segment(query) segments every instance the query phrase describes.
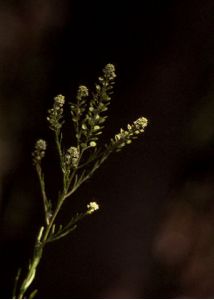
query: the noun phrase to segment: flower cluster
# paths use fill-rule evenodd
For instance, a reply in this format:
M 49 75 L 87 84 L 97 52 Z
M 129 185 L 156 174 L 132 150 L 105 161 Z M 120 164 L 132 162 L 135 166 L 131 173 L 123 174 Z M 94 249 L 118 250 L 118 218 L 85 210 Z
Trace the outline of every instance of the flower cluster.
M 63 95 L 59 95 L 54 98 L 54 103 L 53 108 L 49 109 L 48 111 L 48 115 L 47 119 L 50 125 L 49 124 L 50 129 L 54 130 L 55 131 L 59 130 L 62 126 L 63 111 L 64 101 L 65 103 L 65 98 Z
M 98 82 L 95 86 L 95 92 L 92 98 L 89 103 L 88 110 L 86 113 L 85 117 L 82 121 L 81 126 L 81 134 L 84 140 L 81 145 L 83 148 L 88 146 L 92 147 L 96 147 L 96 142 L 99 138 L 102 133 L 103 125 L 107 117 L 103 115 L 106 110 L 107 112 L 108 106 L 110 103 L 112 91 L 114 83 L 114 79 L 116 76 L 115 72 L 115 68 L 113 64 L 107 64 L 103 70 L 103 75 L 98 78 Z
M 137 138 L 140 134 L 144 132 L 144 130 L 148 123 L 148 120 L 144 117 L 140 117 L 140 118 L 133 122 L 134 123 L 130 125 L 129 123 L 127 126 L 127 130 L 121 129 L 119 133 L 115 135 L 114 139 L 111 139 L 111 143 L 110 145 L 114 150 L 119 151 L 127 144 L 129 144 L 133 141 L 132 140 Z
M 78 89 L 76 97 L 77 101 L 76 103 L 71 103 L 71 112 L 72 118 L 74 125 L 76 133 L 76 136 L 78 144 L 79 144 L 81 137 L 81 124 L 80 126 L 81 118 L 82 116 L 85 111 L 87 103 L 86 100 L 89 94 L 88 89 L 86 86 L 82 85 L 80 85 Z
M 88 88 L 86 86 L 82 85 L 80 85 L 78 89 L 77 95 L 77 99 L 80 100 L 83 98 L 88 96 L 89 95 Z
M 90 202 L 87 206 L 87 214 L 91 214 L 95 211 L 99 209 L 99 205 L 95 202 Z
M 46 152 L 47 145 L 45 140 L 40 139 L 36 142 L 34 150 L 32 154 L 33 158 L 33 164 L 36 165 L 40 164 L 42 159 L 45 155 L 45 150 Z
M 108 64 L 104 67 L 103 71 L 105 78 L 109 80 L 113 80 L 116 76 L 115 71 L 115 67 L 114 65 L 109 63 L 110 64 Z
M 79 152 L 77 148 L 72 146 L 73 147 L 70 147 L 67 151 L 65 155 L 65 164 L 68 169 L 73 168 L 77 168 L 79 160 L 80 153 Z

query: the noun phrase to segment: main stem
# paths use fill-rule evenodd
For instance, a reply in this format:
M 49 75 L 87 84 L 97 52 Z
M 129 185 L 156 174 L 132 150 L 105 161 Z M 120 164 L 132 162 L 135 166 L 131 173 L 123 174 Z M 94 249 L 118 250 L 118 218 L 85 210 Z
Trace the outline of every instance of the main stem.
M 33 255 L 33 257 L 29 265 L 29 269 L 27 274 L 21 285 L 17 298 L 22 299 L 24 298 L 25 294 L 32 283 L 35 277 L 36 271 L 42 257 L 43 251 L 44 248 L 47 243 L 49 235 L 55 220 L 59 212 L 61 207 L 64 203 L 65 197 L 64 193 L 62 193 L 61 197 L 59 197 L 58 203 L 54 213 L 51 219 L 50 218 L 50 223 L 46 226 L 45 231 L 43 228 L 45 227 L 41 227 L 38 237 L 35 244 Z

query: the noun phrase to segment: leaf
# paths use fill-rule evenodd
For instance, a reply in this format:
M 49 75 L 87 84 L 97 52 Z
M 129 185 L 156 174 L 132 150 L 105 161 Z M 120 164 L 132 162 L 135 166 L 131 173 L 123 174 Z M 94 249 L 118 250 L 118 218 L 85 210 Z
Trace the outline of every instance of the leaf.
M 36 289 L 32 292 L 31 293 L 29 296 L 29 299 L 33 299 L 37 293 L 39 291 Z
M 55 235 L 48 240 L 48 242 L 52 242 L 60 239 L 64 237 L 73 231 L 77 228 L 77 225 L 74 225 L 74 226 L 64 231 L 63 229 L 62 232 L 58 234 Z

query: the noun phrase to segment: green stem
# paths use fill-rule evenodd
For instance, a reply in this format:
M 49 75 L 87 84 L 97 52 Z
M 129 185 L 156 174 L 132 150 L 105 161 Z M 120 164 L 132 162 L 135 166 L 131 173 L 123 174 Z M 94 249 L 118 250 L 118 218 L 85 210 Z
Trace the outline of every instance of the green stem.
M 50 204 L 47 198 L 47 197 L 45 189 L 45 184 L 44 177 L 42 173 L 41 165 L 36 165 L 36 169 L 38 176 L 41 190 L 43 202 L 45 214 L 45 218 L 47 226 L 49 224 L 50 214 L 51 213 L 50 208 Z
M 15 278 L 15 282 L 13 290 L 13 299 L 17 298 L 16 297 L 17 287 L 21 272 L 21 268 L 20 270 L 19 268 Z
M 60 159 L 60 163 L 62 163 L 62 152 L 60 138 L 60 130 L 58 130 L 55 132 L 56 144 Z
M 43 236 L 42 241 L 43 243 L 47 243 L 47 241 L 48 237 L 53 225 L 54 225 L 54 222 L 63 204 L 66 197 L 65 198 L 64 192 L 63 194 L 59 199 L 57 206 L 53 215 L 51 218 L 50 222 L 45 231 Z
M 26 276 L 21 285 L 17 298 L 22 299 L 23 299 L 28 289 L 31 285 L 34 280 L 36 274 L 37 268 L 41 260 L 44 248 L 48 241 L 49 234 L 51 230 L 55 220 L 64 202 L 65 198 L 64 194 L 63 193 L 59 199 L 58 204 L 52 217 L 51 218 L 50 222 L 46 227 L 44 231 L 44 227 L 41 227 L 37 238 L 34 249 L 33 257 L 29 265 L 28 271 Z
M 37 267 L 41 259 L 44 246 L 44 244 L 40 242 L 39 238 L 41 237 L 42 231 L 44 228 L 45 227 L 41 227 L 37 240 L 35 244 L 34 250 L 33 257 L 28 267 L 28 271 L 27 274 L 20 287 L 19 293 L 17 294 L 17 298 L 19 299 L 23 299 L 25 295 L 26 292 L 32 283 L 35 277 Z

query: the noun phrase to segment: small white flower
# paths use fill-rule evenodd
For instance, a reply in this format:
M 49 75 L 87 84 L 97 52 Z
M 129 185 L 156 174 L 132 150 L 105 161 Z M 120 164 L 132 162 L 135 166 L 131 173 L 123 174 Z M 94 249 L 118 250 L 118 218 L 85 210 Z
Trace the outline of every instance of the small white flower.
M 40 140 L 37 140 L 35 148 L 38 150 L 40 150 L 45 151 L 47 146 L 46 141 L 42 139 L 38 139 Z
M 108 79 L 113 80 L 116 76 L 115 71 L 115 67 L 114 65 L 109 63 L 110 64 L 107 64 L 103 70 L 103 71 L 107 78 L 110 78 Z
M 144 117 L 141 117 L 135 121 L 134 124 L 136 127 L 136 128 L 141 130 L 145 128 L 148 124 L 148 120 Z
M 86 86 L 82 85 L 80 85 L 78 89 L 78 96 L 81 97 L 87 97 L 89 95 L 88 88 Z
M 90 214 L 99 209 L 99 205 L 95 202 L 90 202 L 87 206 L 87 210 L 88 208 L 87 213 Z
M 89 147 L 96 147 L 96 142 L 95 141 L 91 141 L 89 145 L 91 146 Z
M 54 98 L 55 104 L 59 106 L 60 107 L 62 107 L 64 105 L 65 101 L 65 97 L 62 95 L 60 94 L 58 95 Z

